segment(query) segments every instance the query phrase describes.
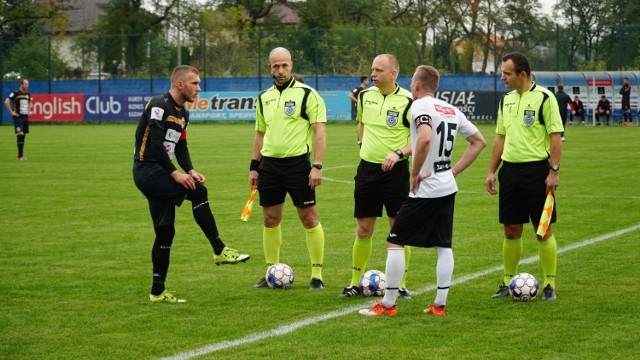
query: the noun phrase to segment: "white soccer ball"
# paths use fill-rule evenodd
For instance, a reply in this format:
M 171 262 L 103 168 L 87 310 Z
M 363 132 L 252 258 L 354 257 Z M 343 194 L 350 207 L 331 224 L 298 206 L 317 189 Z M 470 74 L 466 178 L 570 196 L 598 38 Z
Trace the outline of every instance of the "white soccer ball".
M 509 292 L 513 299 L 517 301 L 529 301 L 535 299 L 538 293 L 538 283 L 535 277 L 528 273 L 523 272 L 516 275 L 512 278 L 509 284 Z
M 292 286 L 294 279 L 294 273 L 291 267 L 286 264 L 281 263 L 277 263 L 269 267 L 266 272 L 265 277 L 267 284 L 270 288 L 277 289 L 286 289 Z
M 366 297 L 371 296 L 382 296 L 385 294 L 386 286 L 386 281 L 385 274 L 378 270 L 369 270 L 363 274 L 360 280 L 360 286 L 362 293 L 362 295 Z

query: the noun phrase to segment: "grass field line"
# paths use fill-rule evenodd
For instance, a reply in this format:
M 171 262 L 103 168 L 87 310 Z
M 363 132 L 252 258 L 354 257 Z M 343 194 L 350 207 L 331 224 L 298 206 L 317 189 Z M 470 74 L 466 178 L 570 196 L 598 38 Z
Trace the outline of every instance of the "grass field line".
M 324 321 L 350 314 L 364 308 L 372 305 L 373 301 L 366 303 L 361 303 L 321 315 L 297 321 L 269 330 L 248 335 L 244 337 L 233 340 L 220 342 L 209 345 L 193 350 L 162 358 L 166 360 L 185 360 L 213 353 L 214 352 L 248 344 L 272 337 L 282 336 L 291 333 L 296 330 L 310 325 L 314 325 Z M 620 230 L 559 248 L 557 253 L 559 254 L 591 245 L 640 229 L 640 223 L 636 225 Z M 461 284 L 480 277 L 502 270 L 502 265 L 500 265 L 456 278 L 452 281 L 452 285 Z M 412 292 L 416 295 L 435 290 L 437 285 L 430 285 L 419 289 Z M 519 264 L 528 264 L 538 261 L 539 257 L 536 255 L 521 260 Z
M 640 200 L 640 196 L 618 195 L 594 195 L 591 194 L 587 195 L 577 195 L 565 193 L 561 195 L 564 197 L 579 198 L 596 199 L 600 198 L 613 199 L 619 199 Z M 355 181 L 351 180 L 346 180 L 336 179 L 323 175 L 321 180 L 338 183 L 342 184 L 355 185 Z M 348 168 L 357 168 L 357 165 L 342 165 L 338 166 L 327 167 L 325 171 L 329 171 L 337 169 Z M 479 191 L 459 190 L 458 193 L 471 194 L 487 194 L 487 191 Z

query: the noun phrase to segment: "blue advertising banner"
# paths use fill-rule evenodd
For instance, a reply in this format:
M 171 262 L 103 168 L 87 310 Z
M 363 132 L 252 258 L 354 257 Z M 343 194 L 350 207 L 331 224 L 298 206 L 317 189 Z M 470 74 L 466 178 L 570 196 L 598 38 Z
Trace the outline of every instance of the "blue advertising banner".
M 117 94 L 107 95 L 78 93 L 80 94 L 34 94 L 34 101 L 32 105 L 32 120 L 38 122 L 83 121 L 91 122 L 108 121 L 138 121 L 144 110 L 145 106 L 152 96 L 147 94 Z M 255 107 L 259 92 L 201 92 L 195 102 L 185 104 L 190 112 L 190 121 L 248 120 L 255 121 Z M 326 102 L 328 120 L 350 120 L 350 101 L 348 97 L 349 91 L 321 91 L 320 94 Z
M 138 121 L 146 104 L 152 97 L 148 95 L 101 95 L 93 94 L 91 95 L 85 95 L 84 102 L 84 113 L 85 121 L 104 121 L 125 120 Z
M 195 121 L 218 120 L 255 120 L 255 109 L 257 98 L 260 92 L 201 92 L 196 100 L 193 103 L 186 105 L 190 112 L 190 120 Z M 328 120 L 350 120 L 350 100 L 348 99 L 349 91 L 320 91 L 319 93 L 325 101 Z

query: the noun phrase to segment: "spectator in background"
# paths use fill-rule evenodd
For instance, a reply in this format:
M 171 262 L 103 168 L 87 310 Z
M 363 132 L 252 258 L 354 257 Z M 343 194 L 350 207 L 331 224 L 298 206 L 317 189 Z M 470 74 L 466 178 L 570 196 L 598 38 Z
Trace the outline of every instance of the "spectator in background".
M 596 116 L 597 126 L 601 126 L 600 120 L 600 116 L 603 115 L 606 117 L 606 125 L 609 125 L 610 118 L 611 112 L 611 104 L 609 100 L 607 99 L 605 95 L 603 95 L 597 105 L 596 110 Z
M 117 66 L 117 78 L 123 78 L 124 74 L 124 67 L 122 62 L 119 62 Z
M 566 128 L 567 112 L 567 108 L 571 103 L 571 99 L 569 95 L 565 93 L 563 85 L 558 85 L 557 88 L 558 89 L 555 95 L 558 105 L 562 122 L 563 128 Z M 561 134 L 561 140 L 565 142 L 564 131 Z
M 582 101 L 580 100 L 578 96 L 574 96 L 574 100 L 571 104 L 572 108 L 569 125 L 573 125 L 573 122 L 574 116 L 582 118 L 581 119 L 581 125 L 585 126 L 585 120 L 584 105 Z
M 369 80 L 368 76 L 361 76 L 361 82 L 359 86 L 353 89 L 349 95 L 349 97 L 352 103 L 351 104 L 351 108 L 352 120 L 355 120 L 357 115 L 357 101 L 359 93 L 366 88 L 369 82 Z
M 116 78 L 118 74 L 118 64 L 117 60 L 113 60 L 111 65 L 111 69 L 110 71 L 112 78 Z
M 622 95 L 622 100 L 621 102 L 624 119 L 624 125 L 631 125 L 633 121 L 632 116 L 630 102 L 631 85 L 629 83 L 629 77 L 624 77 L 624 83 L 621 88 L 619 93 Z

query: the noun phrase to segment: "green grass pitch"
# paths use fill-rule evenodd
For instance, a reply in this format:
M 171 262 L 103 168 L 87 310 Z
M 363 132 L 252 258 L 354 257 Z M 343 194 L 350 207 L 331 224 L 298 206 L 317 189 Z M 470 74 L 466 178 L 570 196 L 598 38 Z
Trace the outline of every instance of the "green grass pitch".
M 155 359 L 165 357 L 189 358 L 190 354 L 202 354 L 201 359 L 243 359 L 288 358 L 294 359 L 391 358 L 393 353 L 406 358 L 472 359 L 530 357 L 550 359 L 633 358 L 640 354 L 637 334 L 640 327 L 640 275 L 638 271 L 640 223 L 640 130 L 636 128 L 600 127 L 568 127 L 563 147 L 561 181 L 557 194 L 558 222 L 554 227 L 560 249 L 576 244 L 558 255 L 557 301 L 520 303 L 492 298 L 502 275 L 493 269 L 501 265 L 502 228 L 497 221 L 497 198 L 487 194 L 484 187 L 494 125 L 479 126 L 489 144 L 476 163 L 459 177 L 454 229 L 455 277 L 445 318 L 432 318 L 421 313 L 434 299 L 435 253 L 430 249 L 415 249 L 411 258 L 408 287 L 420 291 L 410 300 L 399 300 L 397 318 L 365 318 L 353 310 L 370 305 L 371 299 L 342 299 L 337 297 L 349 280 L 355 222 L 352 216 L 353 178 L 358 160 L 355 124 L 329 123 L 323 182 L 318 191 L 318 207 L 326 237 L 323 292 L 308 291 L 310 271 L 304 233 L 290 201 L 286 201 L 281 259 L 297 272 L 292 290 L 280 291 L 250 288 L 266 271 L 262 249 L 261 211 L 257 203 L 249 223 L 240 222 L 240 213 L 249 194 L 248 169 L 254 132 L 252 123 L 193 124 L 189 129 L 189 142 L 194 166 L 207 177 L 210 199 L 224 242 L 253 256 L 247 264 L 214 267 L 210 247 L 193 220 L 188 206 L 179 207 L 167 287 L 189 302 L 181 305 L 150 304 L 148 298 L 151 276 L 150 252 L 154 235 L 146 201 L 133 184 L 131 172 L 135 124 L 33 125 L 25 146 L 26 162 L 16 161 L 15 137 L 11 125 L 0 126 L 0 359 Z M 386 256 L 384 238 L 389 222 L 379 219 L 369 269 L 384 269 Z M 532 229 L 526 227 L 523 258 L 538 255 Z M 541 278 L 539 262 L 533 261 L 519 268 Z M 458 139 L 457 157 L 466 144 Z M 583 241 L 600 238 L 604 240 L 588 244 Z

